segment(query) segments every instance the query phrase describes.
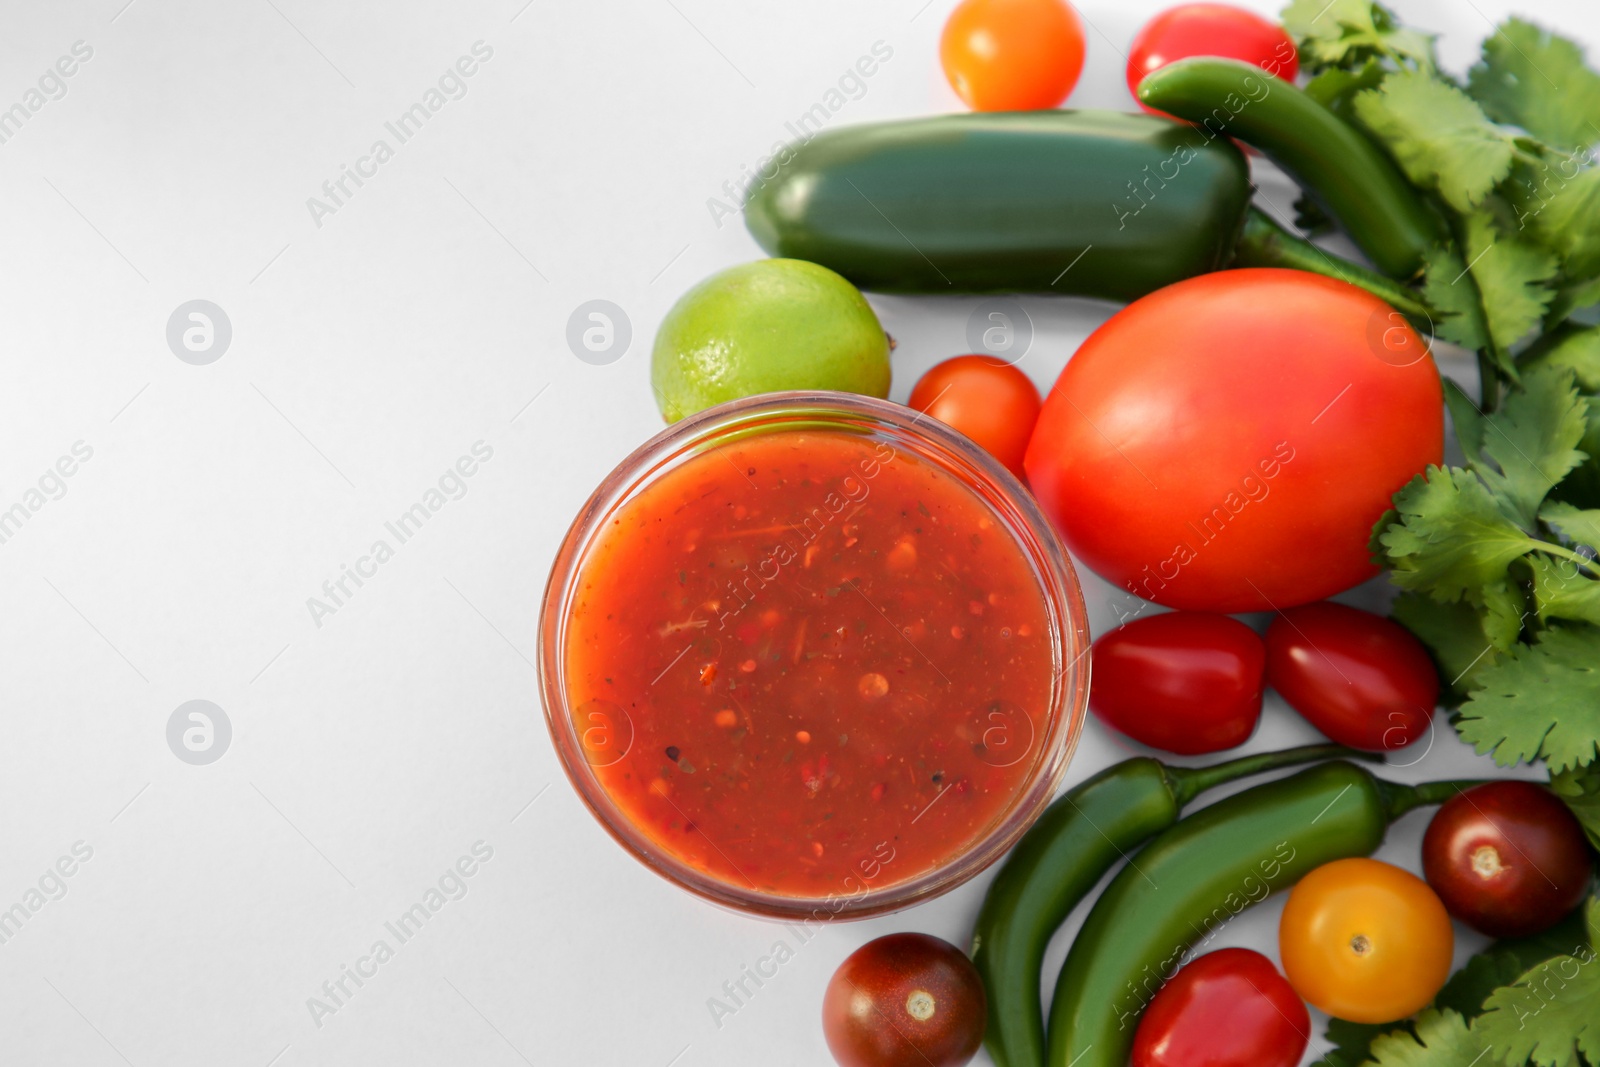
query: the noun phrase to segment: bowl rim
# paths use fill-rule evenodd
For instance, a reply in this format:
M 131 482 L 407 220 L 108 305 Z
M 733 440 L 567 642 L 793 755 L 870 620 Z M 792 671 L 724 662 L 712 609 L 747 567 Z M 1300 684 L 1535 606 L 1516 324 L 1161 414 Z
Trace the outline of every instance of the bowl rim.
M 942 894 L 972 878 L 1004 855 L 1054 799 L 1082 734 L 1087 708 L 1090 639 L 1087 614 L 1077 573 L 1047 517 L 1021 481 L 981 447 L 940 421 L 908 407 L 859 394 L 825 391 L 792 391 L 762 394 L 717 405 L 671 424 L 629 453 L 592 492 L 568 527 L 552 564 L 541 600 L 536 670 L 546 726 L 567 779 L 592 816 L 633 857 L 660 876 L 702 898 L 744 914 L 779 919 L 859 919 L 904 908 Z M 609 518 L 664 473 L 710 450 L 732 432 L 792 430 L 798 424 L 814 430 L 888 434 L 893 444 L 916 443 L 918 460 L 940 464 L 948 475 L 959 478 L 1005 525 L 1036 575 L 1049 618 L 1054 672 L 1041 756 L 1009 805 L 960 851 L 923 873 L 876 888 L 814 897 L 784 896 L 743 887 L 689 866 L 637 829 L 610 798 L 583 753 L 566 693 L 564 639 L 573 595 L 589 551 Z

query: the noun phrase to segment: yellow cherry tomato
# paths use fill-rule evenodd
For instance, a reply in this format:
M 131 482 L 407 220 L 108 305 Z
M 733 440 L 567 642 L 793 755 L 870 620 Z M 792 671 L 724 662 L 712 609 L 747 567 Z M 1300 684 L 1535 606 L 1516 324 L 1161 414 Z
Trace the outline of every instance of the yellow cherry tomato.
M 1081 20 L 1066 0 L 962 0 L 946 21 L 940 44 L 942 66 L 952 87 L 971 108 L 978 111 L 1037 110 L 1057 107 L 1072 90 L 1081 72 L 1085 53 L 1085 36 Z
M 1304 877 L 1290 893 L 1280 920 L 1279 945 L 1281 962 L 1289 982 L 1306 1001 L 1330 1015 L 1358 1023 L 1384 1023 L 1407 1017 L 1426 1006 L 1446 981 L 1452 962 L 1453 928 L 1443 903 L 1423 879 L 1391 864 L 1367 858 L 1351 858 L 1325 864 Z

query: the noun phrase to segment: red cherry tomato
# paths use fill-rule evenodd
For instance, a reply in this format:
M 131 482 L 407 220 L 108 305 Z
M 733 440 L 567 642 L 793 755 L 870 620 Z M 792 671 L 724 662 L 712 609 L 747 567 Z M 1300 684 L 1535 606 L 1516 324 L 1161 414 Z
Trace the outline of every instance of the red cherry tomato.
M 1085 52 L 1085 35 L 1079 16 L 1065 0 L 962 0 L 950 15 L 943 30 L 940 45 L 941 60 L 948 81 L 967 105 L 977 111 L 1033 110 L 1055 108 L 1068 96 L 1081 74 Z
M 978 971 L 963 952 L 941 939 L 917 933 L 899 933 L 872 940 L 845 959 L 828 984 L 823 1003 L 824 1034 L 835 1060 L 843 1067 L 959 1067 L 969 1062 L 980 1046 L 986 1023 L 987 1001 Z
M 1298 55 L 1294 42 L 1278 23 L 1247 10 L 1222 3 L 1188 3 L 1169 8 L 1148 21 L 1135 36 L 1130 49 L 1126 73 L 1127 85 L 1137 100 L 1137 85 L 1144 76 L 1177 60 L 1192 56 L 1212 56 L 1242 60 L 1292 83 L 1298 72 Z M 1140 103 L 1140 107 L 1153 114 L 1164 114 Z
M 1100 637 L 1093 645 L 1089 707 L 1102 721 L 1142 743 L 1165 751 L 1189 755 L 1213 752 L 1241 745 L 1255 729 L 1262 706 L 1264 651 L 1261 639 L 1246 625 L 1225 616 L 1191 612 L 1172 612 L 1135 620 Z
M 1093 333 L 1073 355 L 1046 400 L 1024 462 L 1030 486 L 1075 557 L 1116 586 L 1170 607 L 1227 613 L 1285 608 L 1321 599 L 1376 575 L 1367 550 L 1371 529 L 1402 485 L 1443 456 L 1443 406 L 1439 375 L 1416 334 L 1380 299 L 1343 282 L 1295 270 L 1259 268 L 1218 271 L 1168 286 L 1125 307 Z
M 908 405 L 943 422 L 975 441 L 1014 473 L 1023 477 L 1022 460 L 1041 406 L 1038 390 L 1025 374 L 1009 363 L 985 355 L 966 355 L 944 361 L 928 371 L 913 388 Z
M 1311 1033 L 1309 1013 L 1301 999 L 1268 958 L 1257 952 L 1241 948 L 1226 948 L 1203 955 L 1182 967 L 1154 996 L 1137 1027 L 1131 1057 L 1132 1067 L 1296 1067 L 1307 1047 Z
M 1425 877 L 1451 914 L 1483 933 L 1499 938 L 1527 936 L 1548 929 L 1582 902 L 1592 871 L 1582 826 L 1565 804 L 1542 785 L 1505 779 L 1467 789 L 1440 807 L 1424 835 L 1422 854 Z
M 1427 732 L 1438 696 L 1440 680 L 1425 647 L 1405 628 L 1386 618 L 1335 602 L 1319 602 L 1281 612 L 1266 632 L 1266 682 L 1325 736 L 1342 744 L 1367 751 L 1380 752 L 1407 746 Z

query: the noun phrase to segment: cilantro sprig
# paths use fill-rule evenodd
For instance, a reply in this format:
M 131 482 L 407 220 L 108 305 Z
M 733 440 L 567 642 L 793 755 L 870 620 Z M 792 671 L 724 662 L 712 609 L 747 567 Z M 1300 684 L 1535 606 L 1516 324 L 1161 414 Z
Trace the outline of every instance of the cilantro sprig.
M 1594 460 L 1579 447 L 1590 430 L 1591 404 L 1579 390 L 1576 369 L 1548 359 L 1531 365 L 1500 411 L 1485 414 L 1451 384 L 1448 399 L 1465 467 L 1431 467 L 1395 495 L 1394 506 L 1374 531 L 1373 550 L 1404 594 L 1395 615 L 1430 646 L 1461 702 L 1457 727 L 1462 738 L 1502 764 L 1543 760 L 1556 773 L 1600 761 L 1600 565 L 1594 553 L 1600 542 L 1600 509 L 1584 508 L 1563 497 L 1567 477 Z
M 1409 180 L 1430 196 L 1454 237 L 1433 250 L 1416 285 L 1433 314 L 1424 325 L 1437 336 L 1479 353 L 1485 410 L 1497 407 L 1502 383 L 1516 383 L 1518 348 L 1586 307 L 1600 305 L 1600 166 L 1592 149 L 1600 140 L 1600 75 L 1587 66 L 1582 49 L 1574 42 L 1516 17 L 1505 20 L 1482 45 L 1481 58 L 1461 80 L 1438 68 L 1433 36 L 1405 27 L 1388 7 L 1368 0 L 1293 0 L 1283 12 L 1284 27 L 1298 40 L 1303 68 L 1313 76 L 1306 92 L 1362 129 L 1389 153 Z M 1325 221 L 1307 207 L 1303 220 L 1315 228 Z

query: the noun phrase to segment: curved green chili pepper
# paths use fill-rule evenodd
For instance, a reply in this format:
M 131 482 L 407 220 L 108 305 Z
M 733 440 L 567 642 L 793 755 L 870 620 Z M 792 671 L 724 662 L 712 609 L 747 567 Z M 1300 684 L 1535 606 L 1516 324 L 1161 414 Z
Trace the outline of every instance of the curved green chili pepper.
M 1210 136 L 1233 136 L 1261 150 L 1286 170 L 1337 221 L 1380 270 L 1394 278 L 1409 279 L 1421 271 L 1426 251 L 1448 239 L 1441 219 L 1385 153 L 1366 136 L 1293 85 L 1242 61 L 1193 56 L 1173 63 L 1146 76 L 1138 85 L 1138 98 L 1147 105 L 1196 124 Z
M 989 1020 L 984 1040 L 999 1067 L 1037 1067 L 1044 1062 L 1044 1026 L 1041 1005 L 1041 970 L 1046 944 L 1070 912 L 1112 866 L 1149 837 L 1177 822 L 1182 807 L 1206 790 L 1257 773 L 1356 753 L 1341 746 L 1324 744 L 1244 757 L 1204 768 L 1173 768 L 1147 757 L 1132 758 L 1109 767 L 1071 789 L 1051 805 L 1012 851 L 988 890 L 973 935 L 972 956 L 988 995 Z

